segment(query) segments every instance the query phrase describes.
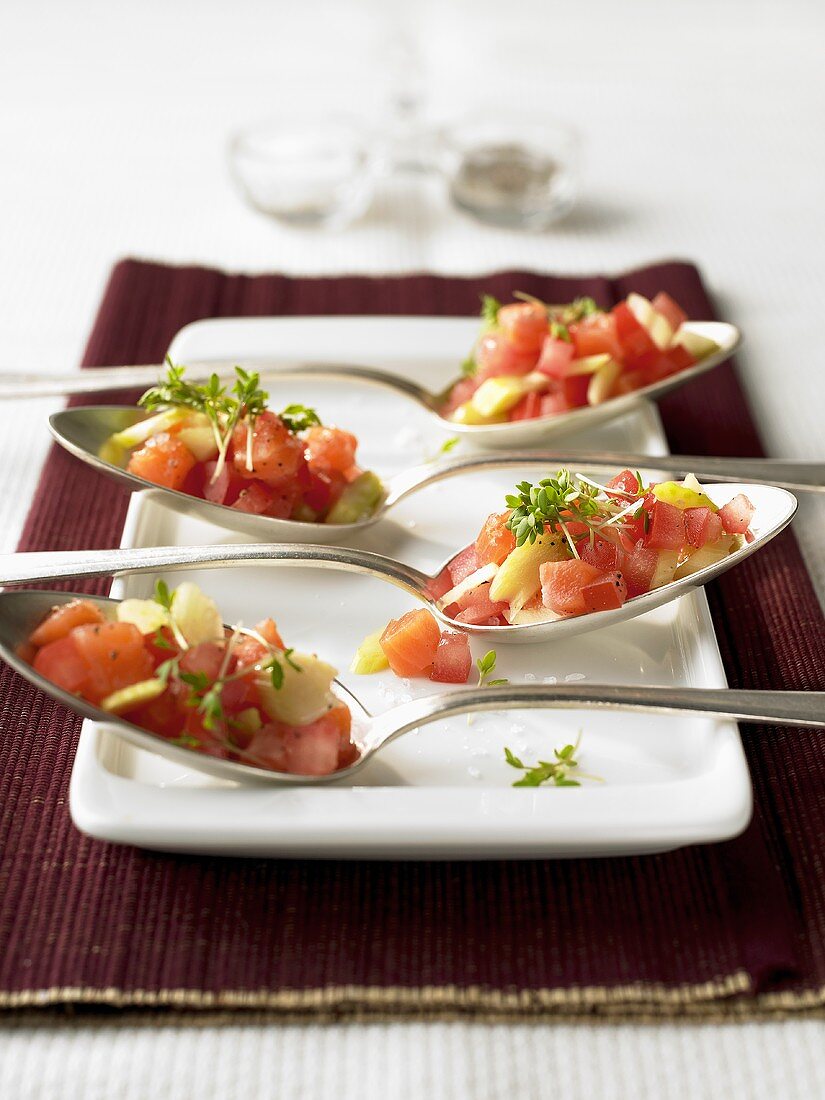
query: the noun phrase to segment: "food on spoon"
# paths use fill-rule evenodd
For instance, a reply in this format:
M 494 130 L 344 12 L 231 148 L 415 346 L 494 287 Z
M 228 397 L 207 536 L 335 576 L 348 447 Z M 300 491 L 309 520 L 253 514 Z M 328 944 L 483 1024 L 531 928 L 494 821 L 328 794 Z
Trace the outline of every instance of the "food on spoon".
M 445 614 L 460 624 L 489 626 L 524 625 L 619 608 L 627 601 L 722 560 L 754 537 L 749 529 L 755 506 L 741 493 L 718 509 L 692 474 L 680 482 L 670 481 L 644 486 L 641 475 L 625 469 L 604 485 L 562 469 L 557 474 L 534 485 L 522 481 L 506 499 L 507 510 L 489 515 L 475 542 L 458 553 L 432 583 L 431 594 Z
M 128 599 L 115 606 L 110 620 L 95 603 L 80 599 L 56 606 L 30 636 L 26 650 L 34 669 L 64 690 L 179 745 L 217 757 L 279 771 L 316 776 L 329 774 L 351 764 L 359 754 L 351 739 L 351 716 L 348 707 L 331 692 L 335 670 L 317 657 L 286 648 L 272 619 L 265 619 L 253 629 L 224 628 L 215 603 L 193 584 L 184 582 L 171 594 L 161 581 L 152 600 Z
M 390 668 L 399 678 L 426 677 L 433 681 L 448 683 L 467 683 L 472 661 L 467 635 L 456 631 L 441 630 L 434 616 L 425 609 L 416 609 L 388 623 L 385 628 L 370 635 L 361 643 L 352 662 L 351 671 L 360 674 L 369 674 Z
M 268 395 L 259 388 L 259 376 L 236 367 L 236 380 L 231 392 L 214 376 L 202 386 L 185 380 L 185 369 L 168 361 L 167 377 L 141 397 L 140 406 L 155 414 L 109 437 L 100 448 L 98 456 L 154 484 L 244 512 L 310 523 L 340 524 L 357 522 L 372 516 L 383 500 L 385 489 L 375 473 L 361 470 L 356 463 L 357 438 L 340 428 L 322 425 L 314 410 L 298 405 L 287 406 L 279 415 L 267 407 Z
M 524 300 L 505 305 L 486 295 L 482 308 L 483 328 L 472 354 L 461 367 L 464 377 L 450 389 L 442 414 L 459 424 L 482 425 L 556 415 L 578 407 L 598 404 L 649 385 L 688 368 L 719 350 L 713 341 L 684 328 L 688 316 L 668 294 L 658 293 L 652 302 L 634 292 L 610 311 L 601 310 L 591 298 L 581 298 L 565 306 L 551 306 L 525 295 L 516 295 Z

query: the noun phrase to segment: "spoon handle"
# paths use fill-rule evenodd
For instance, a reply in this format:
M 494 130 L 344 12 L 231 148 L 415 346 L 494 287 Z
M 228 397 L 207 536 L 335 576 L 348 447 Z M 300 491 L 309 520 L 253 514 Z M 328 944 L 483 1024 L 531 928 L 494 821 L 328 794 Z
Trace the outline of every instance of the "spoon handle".
M 373 751 L 414 728 L 457 715 L 511 709 L 590 709 L 594 710 L 671 713 L 695 713 L 710 717 L 795 726 L 825 727 L 825 692 L 774 691 L 598 685 L 580 684 L 532 685 L 520 684 L 478 688 L 426 696 L 398 706 L 375 719 L 371 729 L 369 749 Z
M 825 492 L 825 463 L 758 458 L 739 458 L 675 455 L 651 455 L 617 452 L 602 452 L 592 453 L 556 450 L 506 453 L 451 458 L 437 464 L 421 465 L 403 472 L 392 479 L 387 500 L 389 506 L 425 486 L 460 474 L 534 464 L 546 465 L 549 474 L 562 466 L 585 470 L 655 469 L 677 474 L 695 473 L 701 480 L 727 482 L 745 482 L 774 486 L 797 491 Z
M 201 546 L 169 546 L 123 549 L 20 553 L 0 556 L 0 586 L 50 582 L 75 577 L 99 577 L 117 574 L 139 574 L 191 568 L 219 568 L 241 564 L 295 567 L 310 566 L 347 571 L 379 577 L 404 589 L 420 599 L 427 599 L 426 588 L 431 578 L 416 568 L 382 555 L 352 548 L 303 544 L 216 544 Z
M 187 378 L 193 381 L 204 381 L 214 372 L 224 379 L 233 377 L 235 364 L 257 371 L 264 378 L 306 378 L 357 381 L 394 390 L 430 408 L 436 399 L 429 391 L 398 374 L 375 368 L 333 363 L 308 363 L 249 359 L 199 361 L 186 365 Z M 62 395 L 90 394 L 113 390 L 147 388 L 155 384 L 165 371 L 163 365 L 138 365 L 134 366 L 103 367 L 57 375 L 0 372 L 0 400 Z

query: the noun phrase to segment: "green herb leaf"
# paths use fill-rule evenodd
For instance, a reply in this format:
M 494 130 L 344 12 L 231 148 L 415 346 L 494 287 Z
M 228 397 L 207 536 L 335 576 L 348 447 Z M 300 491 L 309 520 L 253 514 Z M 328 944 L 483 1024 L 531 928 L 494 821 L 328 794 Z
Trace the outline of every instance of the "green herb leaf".
M 490 329 L 495 328 L 498 322 L 498 314 L 502 304 L 494 297 L 490 295 L 484 294 L 482 298 L 481 316 L 486 329 Z
M 280 414 L 280 418 L 292 433 L 297 433 L 305 430 L 312 426 L 321 426 L 321 421 L 316 411 L 302 404 L 289 404 Z
M 495 650 L 490 650 L 476 662 L 480 677 L 484 677 L 490 672 L 494 670 L 496 665 L 497 655 Z
M 550 335 L 555 338 L 562 340 L 568 343 L 572 342 L 568 327 L 566 325 L 556 321 L 550 323 Z
M 268 667 L 271 682 L 274 689 L 279 690 L 283 687 L 284 675 L 283 669 L 277 658 L 273 658 Z
M 440 448 L 440 454 L 447 454 L 453 451 L 460 443 L 460 437 L 456 436 L 446 440 Z
M 571 778 L 571 773 L 577 770 L 579 766 L 577 755 L 581 740 L 581 731 L 575 743 L 566 745 L 560 749 L 554 749 L 555 761 L 539 761 L 534 765 L 526 764 L 505 746 L 504 753 L 506 763 L 512 767 L 523 772 L 523 777 L 513 782 L 513 787 L 537 787 L 549 782 L 558 787 L 577 787 L 581 785 L 578 779 Z M 595 776 L 585 776 L 579 772 L 582 778 L 599 779 Z
M 171 609 L 171 594 L 167 584 L 163 579 L 158 579 L 155 586 L 154 599 L 160 606 L 167 610 Z
M 460 364 L 460 371 L 463 377 L 473 377 L 477 372 L 478 367 L 474 357 L 469 356 Z
M 152 642 L 157 648 L 171 650 L 173 645 L 166 639 L 163 633 L 163 627 L 159 627 L 153 632 Z

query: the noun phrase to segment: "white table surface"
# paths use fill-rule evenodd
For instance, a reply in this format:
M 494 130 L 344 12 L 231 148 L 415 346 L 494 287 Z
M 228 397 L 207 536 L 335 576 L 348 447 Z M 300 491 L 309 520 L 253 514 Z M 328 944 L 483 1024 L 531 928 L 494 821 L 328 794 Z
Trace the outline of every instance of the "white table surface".
M 70 369 L 77 363 L 110 265 L 124 255 L 295 273 L 438 271 L 469 274 L 513 265 L 560 272 L 615 271 L 671 256 L 697 259 L 726 314 L 742 327 L 747 341 L 739 362 L 769 452 L 801 459 L 823 456 L 822 307 L 825 294 L 823 6 L 814 0 L 771 3 L 699 0 L 676 7 L 647 0 L 593 0 L 586 6 L 480 0 L 396 5 L 411 18 L 423 50 L 430 113 L 441 118 L 492 102 L 517 110 L 542 108 L 580 125 L 587 145 L 582 203 L 567 222 L 541 237 L 484 229 L 450 211 L 438 182 L 386 182 L 368 216 L 346 231 L 324 236 L 280 228 L 242 206 L 224 170 L 225 135 L 237 124 L 316 101 L 375 115 L 386 98 L 385 27 L 396 6 L 378 0 L 345 2 L 104 0 L 5 0 L 0 9 L 0 305 L 4 369 Z M 407 1097 L 697 1097 L 825 1097 L 820 1021 L 752 1025 L 520 1026 L 449 1024 L 107 1030 L 84 1025 L 6 1030 L 0 1037 L 0 1096 L 7 1097 Z M 13 549 L 47 448 L 44 415 L 57 404 L 47 400 L 0 409 L 5 490 L 0 495 L 0 549 Z M 806 500 L 795 527 L 821 595 L 825 592 L 825 506 Z

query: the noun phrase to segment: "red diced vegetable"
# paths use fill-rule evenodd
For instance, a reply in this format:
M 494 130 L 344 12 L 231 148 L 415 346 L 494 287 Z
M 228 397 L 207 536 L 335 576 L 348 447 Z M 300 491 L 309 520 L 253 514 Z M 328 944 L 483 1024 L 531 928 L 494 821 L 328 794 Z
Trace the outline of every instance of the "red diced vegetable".
M 678 550 L 687 542 L 684 513 L 681 509 L 662 501 L 656 500 L 650 513 L 650 520 L 649 529 L 644 540 L 646 545 L 649 549 L 670 550 Z
M 472 659 L 467 635 L 445 630 L 441 635 L 429 679 L 435 681 L 449 683 L 466 683 L 472 666 Z
M 725 531 L 731 534 L 745 534 L 748 530 L 756 508 L 744 494 L 739 494 L 721 508 L 718 513 Z

